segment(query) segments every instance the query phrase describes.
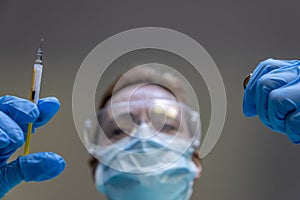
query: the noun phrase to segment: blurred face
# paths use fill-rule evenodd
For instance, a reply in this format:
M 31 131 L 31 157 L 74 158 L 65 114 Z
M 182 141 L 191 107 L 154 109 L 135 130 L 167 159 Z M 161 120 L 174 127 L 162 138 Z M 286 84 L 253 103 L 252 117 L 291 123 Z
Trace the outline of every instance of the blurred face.
M 150 200 L 154 199 L 177 200 L 188 200 L 192 193 L 194 179 L 199 177 L 201 170 L 201 166 L 199 157 L 192 145 L 199 129 L 192 129 L 199 124 L 199 116 L 197 112 L 177 101 L 176 96 L 171 92 L 163 87 L 153 84 L 135 84 L 126 87 L 115 93 L 102 109 L 98 113 L 97 123 L 100 122 L 101 129 L 98 133 L 94 143 L 100 147 L 97 151 L 96 155 L 102 162 L 96 166 L 95 175 L 95 183 L 99 191 L 104 194 L 110 199 L 141 199 Z

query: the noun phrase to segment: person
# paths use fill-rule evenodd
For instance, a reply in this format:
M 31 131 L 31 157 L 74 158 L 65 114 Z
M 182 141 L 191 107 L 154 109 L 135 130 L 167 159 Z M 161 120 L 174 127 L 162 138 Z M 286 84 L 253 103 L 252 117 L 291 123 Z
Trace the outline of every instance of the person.
M 57 154 L 49 152 L 35 153 L 24 156 L 20 156 L 15 160 L 9 163 L 6 163 L 11 156 L 25 141 L 28 123 L 33 123 L 33 132 L 37 128 L 46 124 L 55 114 L 60 109 L 60 104 L 57 98 L 51 97 L 40 99 L 37 105 L 28 100 L 13 96 L 4 96 L 0 98 L 0 198 L 4 197 L 7 192 L 23 181 L 34 181 L 38 182 L 51 179 L 55 177 L 62 172 L 65 167 L 65 162 L 63 158 Z
M 92 144 L 97 144 L 98 146 L 91 145 L 90 151 L 93 156 L 90 163 L 97 188 L 110 199 L 187 199 L 191 196 L 193 180 L 199 177 L 201 170 L 200 160 L 195 150 L 198 144 L 193 140 L 187 128 L 191 125 L 195 124 L 193 118 L 182 118 L 183 128 L 168 126 L 164 129 L 163 125 L 169 121 L 176 124 L 173 116 L 179 116 L 173 111 L 162 118 L 152 118 L 164 120 L 149 121 L 149 115 L 144 115 L 153 109 L 154 115 L 164 113 L 154 102 L 161 99 L 160 108 L 179 108 L 187 113 L 193 113 L 188 107 L 181 103 L 184 98 L 177 98 L 183 95 L 175 95 L 179 85 L 171 81 L 170 87 L 175 86 L 175 91 L 163 86 L 150 79 L 150 74 L 137 73 L 133 79 L 124 79 L 123 83 L 118 86 L 114 84 L 107 91 L 103 98 L 97 120 L 101 126 L 101 130 L 90 131 Z M 268 59 L 258 64 L 244 92 L 243 109 L 245 116 L 250 117 L 258 115 L 263 124 L 276 132 L 286 134 L 291 141 L 296 144 L 300 143 L 300 83 L 299 72 L 300 62 L 296 60 L 282 60 Z M 64 165 L 62 158 L 53 154 L 40 154 L 21 157 L 9 164 L 6 164 L 7 158 L 23 143 L 25 127 L 27 123 L 36 121 L 35 126 L 43 125 L 53 116 L 56 111 L 47 114 L 40 102 L 37 107 L 24 100 L 9 96 L 0 98 L 0 189 L 2 197 L 10 189 L 22 180 L 29 181 L 33 180 L 39 181 L 54 177 L 63 169 Z M 161 151 L 153 156 L 147 154 L 139 156 L 135 153 L 146 153 L 150 150 L 157 150 L 158 146 L 167 151 Z M 124 119 L 121 111 L 124 106 L 124 100 L 129 111 Z M 162 164 L 158 164 L 165 156 L 172 159 Z M 181 144 L 185 147 L 183 151 L 176 152 L 176 148 Z M 122 119 L 131 120 L 131 126 L 125 126 L 129 123 L 123 123 Z M 30 157 L 42 161 L 35 164 L 31 162 Z M 47 172 L 46 164 L 57 170 Z M 170 139 L 177 145 L 173 146 L 166 145 Z M 178 138 L 173 135 L 174 130 L 180 133 Z M 157 135 L 158 140 L 148 139 Z M 151 124 L 158 121 L 158 127 Z M 191 145 L 185 145 L 188 140 Z M 164 165 L 169 161 L 171 165 Z M 32 164 L 33 168 L 26 167 Z M 45 164 L 43 160 L 50 161 Z M 56 101 L 52 105 L 58 105 Z
M 182 200 L 189 199 L 192 194 L 194 180 L 199 179 L 202 168 L 198 152 L 200 128 L 199 119 L 199 113 L 187 106 L 188 100 L 182 82 L 171 73 L 156 70 L 163 65 L 151 63 L 135 67 L 116 80 L 106 91 L 100 104 L 97 120 L 93 123 L 87 122 L 90 131 L 86 131 L 90 140 L 87 145 L 93 157 L 90 162 L 97 189 L 110 200 L 125 199 L 147 199 Z M 99 123 L 101 128 L 91 128 Z

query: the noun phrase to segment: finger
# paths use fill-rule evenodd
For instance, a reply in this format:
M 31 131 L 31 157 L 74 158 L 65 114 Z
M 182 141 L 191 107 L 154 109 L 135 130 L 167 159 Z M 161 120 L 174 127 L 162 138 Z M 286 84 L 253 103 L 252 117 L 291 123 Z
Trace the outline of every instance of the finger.
M 44 153 L 29 154 L 31 155 L 19 157 L 20 170 L 24 179 L 27 183 L 29 181 L 34 181 L 38 182 L 51 179 L 55 177 L 61 173 L 64 170 L 65 166 L 65 162 L 63 158 L 57 154 L 49 152 L 42 152 Z
M 286 132 L 289 138 L 293 143 L 298 144 L 300 143 L 300 108 L 297 109 L 297 110 L 291 113 L 287 116 L 286 123 Z
M 297 79 L 299 71 L 299 67 L 297 66 L 293 66 L 295 67 L 284 68 L 280 68 L 273 71 L 261 77 L 257 82 L 256 94 L 255 99 L 257 113 L 264 124 L 270 128 L 271 128 L 276 131 L 274 125 L 276 126 L 276 123 L 271 123 L 269 117 L 269 111 L 275 107 L 269 108 L 269 104 L 270 94 L 272 92 L 271 104 L 273 105 L 277 102 L 279 103 L 280 98 L 284 99 L 284 98 L 286 94 L 279 92 L 282 90 L 274 91 L 277 89 L 287 85 L 288 84 L 294 80 Z
M 34 154 L 31 154 L 27 156 L 23 156 L 5 166 L 0 168 L 0 198 L 2 197 L 10 190 L 22 181 L 37 181 L 37 182 L 51 179 L 55 177 L 61 173 L 65 167 L 65 162 L 62 157 L 56 154 L 52 153 L 38 153 Z
M 48 97 L 46 98 L 40 99 L 38 102 L 38 107 L 40 114 L 36 121 L 35 121 L 33 126 L 36 128 L 42 126 L 52 119 L 53 116 L 57 113 L 60 108 L 60 104 L 59 100 L 55 97 Z
M 255 98 L 256 94 L 257 81 L 264 75 L 274 70 L 285 66 L 290 66 L 295 65 L 300 62 L 297 60 L 280 60 L 268 59 L 264 61 L 259 63 L 259 64 L 254 71 L 248 83 L 244 93 L 243 104 L 243 111 L 246 117 L 247 116 L 254 116 L 257 114 L 256 107 L 256 102 Z
M 299 108 L 300 106 L 300 75 L 298 75 L 297 79 L 294 80 L 283 87 L 272 91 L 270 94 L 269 99 L 269 105 L 268 112 L 269 120 L 273 127 L 275 131 L 286 133 L 286 120 L 289 114 L 293 112 Z M 300 124 L 297 125 L 300 126 Z
M 36 105 L 32 102 L 28 100 L 13 96 L 5 96 L 0 98 L 0 111 L 4 112 L 6 114 L 12 119 L 22 128 L 23 132 L 27 132 L 27 124 L 35 121 L 38 117 L 40 113 Z
M 0 167 L 6 164 L 7 159 L 24 143 L 24 134 L 20 127 L 19 127 L 17 123 L 4 113 L 0 110 L 0 150 L 1 154 L 0 159 Z

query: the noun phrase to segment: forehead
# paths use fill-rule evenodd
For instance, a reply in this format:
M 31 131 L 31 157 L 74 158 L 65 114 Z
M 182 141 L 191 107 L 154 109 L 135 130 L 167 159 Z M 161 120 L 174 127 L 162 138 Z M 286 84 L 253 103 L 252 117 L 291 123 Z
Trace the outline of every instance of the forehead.
M 127 101 L 152 100 L 153 99 L 165 99 L 177 101 L 177 98 L 171 92 L 164 88 L 158 85 L 153 84 L 149 84 L 139 83 L 141 84 L 136 84 L 128 86 L 115 93 L 112 97 L 108 102 L 109 103 L 117 103 Z

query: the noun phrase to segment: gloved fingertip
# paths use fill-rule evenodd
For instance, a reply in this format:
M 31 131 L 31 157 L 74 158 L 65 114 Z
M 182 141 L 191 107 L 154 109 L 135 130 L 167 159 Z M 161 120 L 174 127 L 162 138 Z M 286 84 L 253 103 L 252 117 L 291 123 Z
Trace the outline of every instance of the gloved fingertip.
M 293 136 L 289 135 L 288 136 L 289 140 L 294 144 L 300 144 L 300 136 L 298 137 Z
M 20 165 L 24 178 L 25 181 L 34 181 L 38 182 L 48 180 L 53 178 L 60 174 L 64 169 L 65 167 L 65 162 L 63 158 L 57 154 L 49 152 L 45 152 L 41 153 L 31 154 L 27 156 L 20 157 Z
M 60 108 L 60 104 L 59 100 L 55 97 L 48 97 L 46 98 L 40 99 L 38 104 L 38 108 L 40 112 L 40 115 L 34 124 L 34 127 L 39 127 L 45 124 L 49 121 L 50 121 L 53 116 L 57 113 Z
M 247 107 L 249 106 L 243 106 L 243 114 L 247 117 L 252 117 L 256 115 L 258 113 L 254 112 L 254 109 L 252 108 Z
M 43 98 L 39 100 L 38 105 L 39 110 L 42 110 L 44 112 L 49 111 L 47 112 L 56 113 L 60 108 L 60 104 L 59 100 L 55 97 L 45 97 L 47 98 Z
M 286 117 L 286 129 L 285 131 L 288 136 L 288 137 L 292 143 L 297 144 L 299 144 L 300 142 L 300 128 L 299 124 L 300 120 L 300 108 L 299 108 L 293 112 L 289 113 Z
M 300 135 L 298 134 L 297 133 L 295 128 L 294 130 L 291 126 L 291 124 L 287 123 L 287 126 L 286 133 L 290 141 L 294 144 L 300 144 Z

